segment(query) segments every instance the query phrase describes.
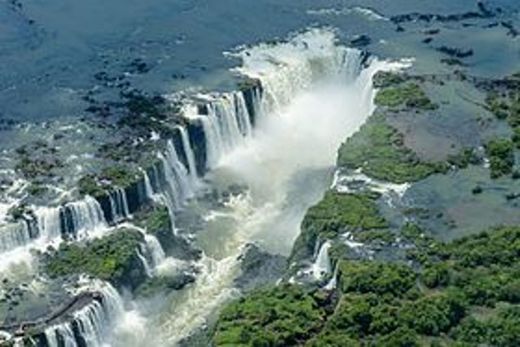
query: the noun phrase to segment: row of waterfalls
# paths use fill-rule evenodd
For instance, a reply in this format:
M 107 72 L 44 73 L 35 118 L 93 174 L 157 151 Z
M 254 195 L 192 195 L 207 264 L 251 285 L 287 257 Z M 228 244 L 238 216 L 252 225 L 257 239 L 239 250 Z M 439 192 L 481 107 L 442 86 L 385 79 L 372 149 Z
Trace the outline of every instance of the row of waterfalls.
M 82 200 L 53 207 L 32 206 L 21 220 L 4 228 L 0 233 L 0 256 L 6 259 L 20 260 L 9 255 L 35 248 L 44 250 L 49 244 L 56 246 L 62 242 L 77 242 L 103 236 L 132 219 L 132 214 L 144 204 L 159 203 L 167 206 L 172 220 L 172 233 L 176 233 L 175 212 L 182 208 L 189 199 L 196 197 L 205 174 L 218 167 L 224 158 L 255 136 L 256 127 L 268 118 L 276 119 L 294 98 L 324 80 L 332 79 L 358 90 L 358 102 L 366 107 L 348 132 L 353 132 L 370 113 L 373 94 L 371 78 L 378 70 L 389 68 L 389 64 L 368 57 L 360 51 L 339 45 L 332 31 L 315 29 L 295 36 L 290 40 L 276 45 L 261 44 L 232 54 L 244 61 L 235 71 L 255 83 L 242 90 L 216 94 L 200 95 L 187 101 L 183 111 L 188 126 L 177 126 L 177 136 L 166 140 L 164 150 L 157 154 L 159 164 L 141 170 L 142 177 L 135 187 L 116 187 L 101 198 L 85 196 Z M 47 345 L 52 347 L 101 346 L 107 331 L 124 309 L 123 301 L 117 291 L 108 284 L 96 282 L 87 289 L 97 293 L 95 298 L 71 315 L 67 321 L 47 327 L 44 334 Z M 145 242 L 136 251 L 142 261 L 148 276 L 154 276 L 155 269 L 166 257 L 159 240 L 142 230 Z M 322 247 L 312 271 L 316 277 L 331 270 L 326 256 L 327 250 Z M 338 124 L 329 148 L 333 150 L 344 137 L 345 126 Z M 325 164 L 329 163 L 335 153 L 329 153 Z M 323 112 L 328 110 L 326 103 Z M 202 261 L 209 262 L 204 256 Z M 314 127 L 320 126 L 316 121 Z

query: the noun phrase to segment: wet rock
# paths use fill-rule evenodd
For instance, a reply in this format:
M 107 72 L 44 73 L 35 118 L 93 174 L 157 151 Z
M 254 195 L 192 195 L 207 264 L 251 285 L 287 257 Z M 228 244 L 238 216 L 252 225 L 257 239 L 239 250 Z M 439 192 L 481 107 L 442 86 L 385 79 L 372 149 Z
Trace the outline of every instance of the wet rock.
M 448 55 L 452 57 L 459 58 L 466 58 L 472 56 L 474 53 L 472 49 L 463 49 L 445 46 L 440 46 L 442 47 L 437 48 L 437 51 Z
M 511 21 L 503 21 L 499 24 L 501 24 L 501 26 L 507 29 L 508 29 L 507 35 L 513 37 L 511 38 L 515 38 L 519 35 L 519 31 L 516 29 Z
M 263 250 L 257 245 L 253 244 L 249 244 L 244 254 L 240 256 L 242 274 L 234 282 L 237 287 L 245 291 L 265 285 L 275 283 L 280 278 L 281 278 L 286 267 L 287 259 L 280 255 L 273 255 Z
M 363 47 L 368 45 L 372 42 L 371 41 L 370 37 L 364 34 L 363 35 L 359 35 L 350 41 L 350 45 L 354 47 Z

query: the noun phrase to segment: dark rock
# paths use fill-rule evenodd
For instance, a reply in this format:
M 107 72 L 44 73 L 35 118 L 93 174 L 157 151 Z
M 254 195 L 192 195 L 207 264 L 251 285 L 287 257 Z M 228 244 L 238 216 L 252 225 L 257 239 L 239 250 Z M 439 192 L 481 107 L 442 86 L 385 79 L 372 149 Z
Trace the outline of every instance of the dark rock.
M 515 38 L 519 35 L 519 31 L 516 29 L 511 21 L 503 21 L 500 23 L 504 28 L 508 29 L 508 31 L 507 35 L 512 37 Z
M 425 30 L 424 33 L 426 35 L 436 35 L 440 33 L 440 29 L 427 29 L 429 30 Z
M 234 282 L 237 287 L 245 291 L 265 285 L 275 283 L 278 279 L 282 277 L 283 273 L 286 268 L 287 264 L 286 258 L 280 255 L 273 255 L 261 249 L 258 245 L 252 244 L 248 244 L 247 249 L 244 254 L 240 256 L 242 273 Z
M 369 36 L 362 34 L 364 35 L 359 35 L 350 41 L 350 45 L 351 45 L 354 47 L 363 47 L 369 45 L 371 42 L 371 40 Z
M 467 50 L 445 46 L 440 46 L 442 47 L 437 48 L 438 51 L 453 57 L 460 58 L 464 58 L 472 56 L 474 53 L 472 49 L 467 49 Z

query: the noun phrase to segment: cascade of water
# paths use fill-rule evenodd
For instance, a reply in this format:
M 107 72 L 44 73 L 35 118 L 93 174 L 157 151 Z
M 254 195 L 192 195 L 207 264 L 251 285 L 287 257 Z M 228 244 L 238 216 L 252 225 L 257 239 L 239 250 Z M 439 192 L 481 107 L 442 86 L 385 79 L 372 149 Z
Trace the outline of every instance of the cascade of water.
M 36 217 L 39 233 L 39 240 L 46 242 L 51 241 L 57 239 L 61 237 L 61 230 L 60 207 L 40 207 L 35 210 Z
M 188 171 L 179 159 L 179 158 L 172 141 L 170 139 L 167 143 L 166 152 L 166 158 L 173 173 L 173 181 L 172 183 L 176 185 L 178 194 L 177 201 L 182 202 L 189 198 L 193 196 L 193 187 L 190 180 Z
M 208 103 L 208 115 L 199 117 L 202 123 L 205 136 L 207 152 L 207 161 L 206 166 L 210 168 L 214 167 L 222 156 L 234 149 L 243 142 L 244 139 L 252 135 L 251 117 L 248 111 L 244 97 L 241 92 L 236 92 L 232 93 L 225 93 L 215 98 Z
M 201 121 L 205 137 L 206 149 L 206 167 L 210 168 L 214 167 L 217 163 L 223 152 L 221 138 L 217 124 L 217 120 L 214 114 L 206 116 L 200 116 L 200 121 Z
M 100 346 L 102 342 L 102 331 L 105 318 L 105 313 L 103 309 L 103 305 L 98 301 L 93 301 L 92 303 L 81 310 L 73 314 L 75 323 L 77 324 L 78 336 L 82 346 Z
M 153 275 L 152 267 L 149 263 L 145 256 L 143 254 L 143 249 L 146 250 L 146 248 L 144 245 L 140 245 L 140 247 L 136 249 L 136 252 L 137 256 L 142 263 L 143 266 L 146 274 L 148 277 L 152 277 Z
M 311 272 L 313 276 L 317 279 L 322 279 L 323 275 L 327 274 L 331 272 L 331 268 L 330 259 L 328 253 L 328 251 L 331 246 L 330 241 L 325 241 L 321 246 L 317 256 L 314 262 L 311 267 Z
M 147 172 L 144 170 L 142 170 L 144 179 L 145 189 L 145 193 L 147 198 L 151 200 L 155 200 L 155 193 L 151 184 L 151 182 Z
M 76 339 L 74 333 L 70 324 L 61 324 L 46 329 L 45 334 L 48 347 L 58 347 L 62 346 L 67 347 L 76 347 L 77 345 Z
M 245 102 L 244 95 L 240 92 L 238 93 L 233 93 L 238 122 L 240 129 L 241 134 L 246 137 L 252 136 L 252 128 L 250 115 Z
M 126 192 L 123 188 L 118 188 L 108 194 L 109 199 L 113 218 L 113 222 L 119 222 L 123 220 L 127 219 L 131 217 L 129 210 L 127 197 Z
M 107 227 L 103 212 L 99 203 L 97 200 L 89 196 L 85 196 L 83 200 L 67 204 L 63 210 L 68 211 L 70 218 L 70 231 L 74 234 L 77 239 L 81 239 L 89 237 L 97 231 L 104 231 Z
M 2 227 L 0 231 L 0 254 L 6 252 L 15 248 L 23 246 L 31 242 L 31 233 L 27 221 L 20 221 L 13 224 L 8 224 Z
M 336 264 L 333 274 L 329 282 L 325 285 L 324 289 L 328 290 L 332 290 L 336 288 L 339 268 L 338 264 Z
M 237 146 L 241 142 L 242 136 L 239 129 L 238 120 L 236 116 L 236 111 L 234 105 L 234 99 L 233 94 L 225 94 L 218 98 L 209 105 L 209 114 L 218 120 L 217 125 L 219 128 L 224 149 L 225 152 L 229 152 Z
M 174 211 L 180 207 L 180 203 L 179 198 L 181 194 L 180 194 L 177 182 L 176 177 L 167 159 L 163 155 L 159 153 L 157 157 L 161 160 L 164 170 L 164 174 L 165 178 L 166 188 L 164 192 L 165 200 L 170 211 Z
M 111 325 L 115 320 L 119 316 L 123 313 L 123 306 L 122 299 L 114 288 L 107 283 L 97 281 L 93 281 L 86 289 L 100 294 L 100 298 L 95 298 L 87 305 L 76 312 L 72 313 L 70 321 L 49 327 L 44 332 L 48 347 L 95 347 L 102 346 L 104 335 L 108 332 Z
M 189 174 L 192 182 L 192 186 L 196 185 L 198 177 L 195 158 L 191 145 L 187 131 L 184 127 L 180 126 L 178 128 L 181 135 L 182 142 L 185 155 L 187 159 Z
M 146 247 L 152 259 L 153 264 L 154 268 L 158 268 L 156 267 L 163 262 L 166 257 L 165 253 L 160 243 L 156 237 L 154 236 L 149 234 L 145 234 L 144 237 L 145 237 Z

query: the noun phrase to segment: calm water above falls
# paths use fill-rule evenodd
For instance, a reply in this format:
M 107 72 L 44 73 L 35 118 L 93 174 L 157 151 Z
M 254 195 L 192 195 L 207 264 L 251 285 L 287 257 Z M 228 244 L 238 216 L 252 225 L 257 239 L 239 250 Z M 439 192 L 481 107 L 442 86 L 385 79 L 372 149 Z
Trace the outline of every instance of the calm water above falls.
M 152 177 L 145 174 L 145 195 L 150 200 L 167 206 L 174 220 L 179 210 L 191 212 L 204 222 L 196 227 L 180 218 L 174 221 L 173 234 L 194 228 L 189 240 L 202 250 L 202 259 L 190 263 L 167 256 L 158 240 L 133 224 L 125 189 L 114 190 L 109 196 L 112 221 L 143 233 L 143 242 L 136 251 L 148 278 L 194 268 L 195 282 L 178 291 L 152 298 L 134 300 L 103 283 L 93 282 L 86 290 L 99 292 L 98 298 L 71 315 L 73 321 L 50 325 L 45 331 L 48 345 L 74 347 L 82 342 L 89 346 L 198 345 L 190 336 L 199 334 L 212 320 L 223 303 L 241 293 L 235 284 L 247 245 L 254 242 L 271 253 L 288 256 L 305 212 L 330 185 L 338 146 L 361 126 L 374 109 L 371 79 L 377 71 L 407 68 L 410 64 L 399 60 L 424 54 L 421 44 L 407 42 L 408 37 L 400 38 L 406 49 L 400 50 L 386 43 L 394 36 L 395 28 L 387 18 L 394 14 L 414 12 L 455 13 L 475 9 L 475 1 L 442 1 L 423 3 L 401 0 L 389 2 L 381 0 L 363 1 L 239 1 L 91 1 L 74 3 L 58 0 L 0 1 L 0 119 L 27 122 L 23 136 L 10 129 L 0 130 L 0 149 L 33 136 L 30 123 L 59 119 L 73 122 L 86 116 L 85 94 L 94 93 L 102 99 L 117 103 L 120 97 L 117 91 L 101 82 L 99 73 L 123 76 L 132 87 L 152 94 L 175 95 L 183 91 L 198 92 L 208 105 L 206 114 L 190 108 L 184 116 L 200 120 L 205 143 L 205 159 L 209 172 L 200 178 L 197 171 L 198 159 L 186 129 L 179 126 L 182 154 L 171 140 L 158 158 L 164 168 L 165 189 L 161 191 Z M 12 260 L 33 259 L 26 245 L 34 241 L 34 248 L 42 249 L 59 240 L 64 228 L 76 242 L 103 236 L 113 231 L 96 200 L 87 197 L 84 202 L 70 202 L 62 207 L 42 207 L 37 210 L 35 222 L 37 234 L 27 225 L 18 225 L 7 234 L 0 237 L 2 253 L 14 249 Z M 256 124 L 252 123 L 244 95 L 234 90 L 237 75 L 261 80 L 262 92 L 253 96 Z M 331 271 L 326 246 L 318 250 L 312 273 L 318 279 L 321 271 Z M 225 190 L 233 185 L 241 188 L 219 204 L 208 203 L 207 192 Z M 361 33 L 371 37 L 370 56 L 347 46 Z M 482 74 L 510 67 L 495 61 L 482 66 Z M 507 9 L 516 3 L 511 0 L 492 2 Z M 22 270 L 24 276 L 37 276 L 37 267 Z M 0 202 L 2 217 L 10 205 Z M 40 126 L 38 135 L 46 136 L 46 126 Z M 272 45 L 263 44 L 278 39 L 289 40 Z M 428 69 L 427 63 L 421 63 L 415 69 Z M 482 50 L 484 62 L 488 52 Z

